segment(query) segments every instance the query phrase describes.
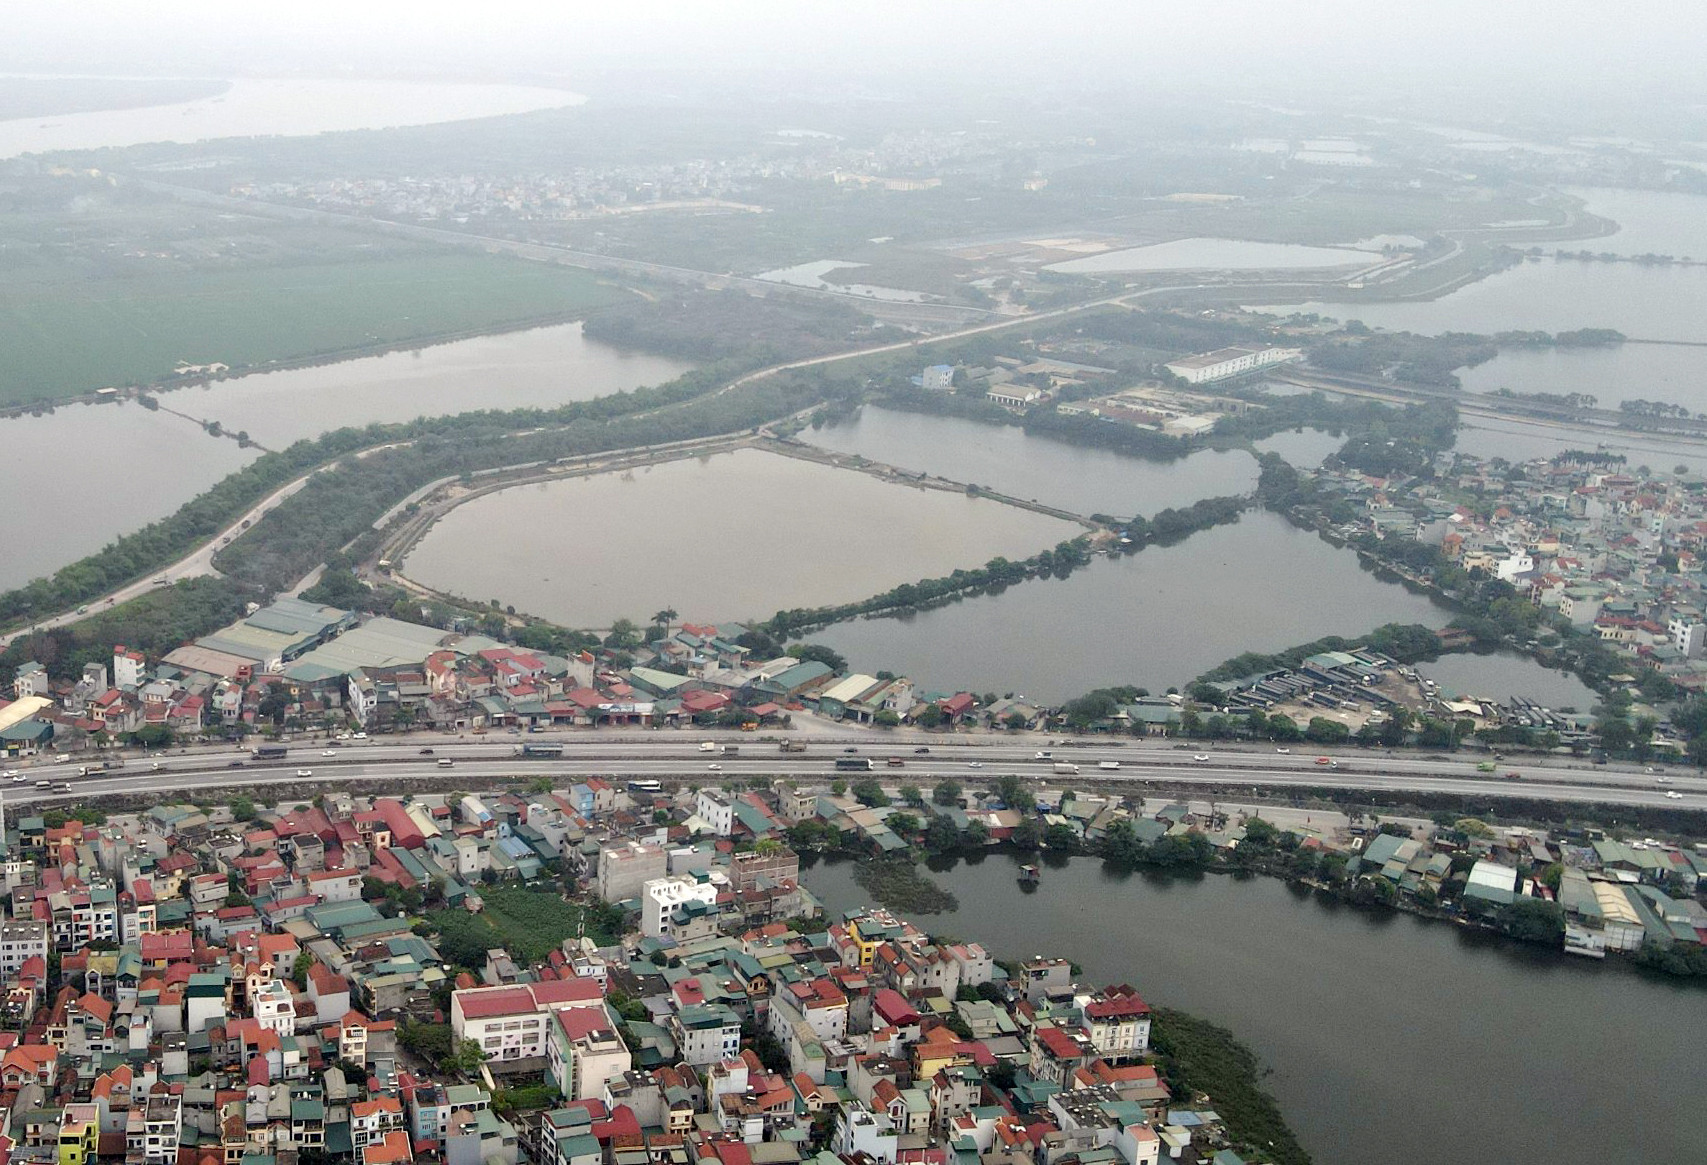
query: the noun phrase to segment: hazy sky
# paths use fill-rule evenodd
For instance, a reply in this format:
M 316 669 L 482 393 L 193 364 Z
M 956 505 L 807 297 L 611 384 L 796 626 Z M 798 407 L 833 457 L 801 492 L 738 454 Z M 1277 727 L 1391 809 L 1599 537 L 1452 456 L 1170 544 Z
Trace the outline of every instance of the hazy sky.
M 1638 91 L 1653 99 L 1696 100 L 1707 21 L 1705 0 L 1594 2 L 1575 0 L 1056 0 L 906 0 L 874 4 L 829 0 L 613 0 L 300 0 L 264 5 L 248 0 L 3 0 L 5 36 L 0 42 L 0 68 L 25 71 L 246 72 L 464 72 L 482 75 L 664 69 L 814 74 L 824 79 L 970 77 L 1018 87 L 1073 78 L 1140 85 L 1259 82 L 1290 77 L 1346 88 L 1487 82 L 1507 86 L 1530 83 L 1555 91 Z

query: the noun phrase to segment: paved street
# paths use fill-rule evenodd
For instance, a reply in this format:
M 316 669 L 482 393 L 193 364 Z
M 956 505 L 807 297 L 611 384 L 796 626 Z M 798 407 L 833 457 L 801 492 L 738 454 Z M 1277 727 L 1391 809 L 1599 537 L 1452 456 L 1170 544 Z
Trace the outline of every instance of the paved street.
M 1707 777 L 1681 766 L 1650 773 L 1645 766 L 1595 766 L 1583 761 L 1505 761 L 1493 774 L 1477 772 L 1478 754 L 1443 757 L 1341 749 L 1326 754 L 1302 746 L 1284 754 L 1272 748 L 1177 745 L 1164 741 L 1092 741 L 1052 746 L 1046 737 L 904 733 L 860 735 L 820 722 L 812 726 L 836 735 L 797 731 L 809 751 L 785 754 L 750 734 L 703 734 L 685 730 L 644 733 L 577 733 L 448 737 L 416 733 L 413 737 L 292 744 L 285 760 L 256 761 L 247 748 L 214 747 L 172 751 L 157 757 L 163 770 L 153 771 L 149 760 L 128 757 L 123 771 L 78 778 L 79 762 L 20 764 L 4 788 L 9 802 L 66 800 L 106 793 L 166 792 L 296 782 L 306 769 L 314 782 L 393 780 L 402 791 L 413 780 L 454 776 L 472 786 L 518 777 L 645 779 L 711 783 L 787 776 L 828 780 L 839 758 L 870 759 L 874 775 L 889 785 L 928 785 L 948 775 L 967 784 L 1011 774 L 1058 786 L 1104 782 L 1141 791 L 1148 782 L 1216 787 L 1253 796 L 1282 796 L 1293 786 L 1503 796 L 1707 810 Z M 534 759 L 516 755 L 522 743 L 563 744 L 562 758 Z M 34 787 L 38 779 L 70 782 L 71 793 L 42 792 Z M 704 741 L 739 749 L 735 755 L 700 751 Z M 1054 772 L 1056 762 L 1078 764 L 1078 774 Z M 1119 762 L 1119 769 L 1099 769 L 1099 762 Z M 1335 764 L 1316 763 L 1324 754 Z

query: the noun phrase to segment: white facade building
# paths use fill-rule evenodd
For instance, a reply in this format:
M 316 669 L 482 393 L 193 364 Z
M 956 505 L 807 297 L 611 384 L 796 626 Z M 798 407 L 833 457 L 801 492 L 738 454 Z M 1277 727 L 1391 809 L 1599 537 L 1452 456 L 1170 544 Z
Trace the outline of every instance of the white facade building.
M 734 817 L 732 803 L 728 796 L 716 790 L 700 789 L 696 795 L 695 813 L 711 825 L 716 836 L 727 837 L 732 833 Z
M 1277 364 L 1301 359 L 1303 354 L 1301 349 L 1262 345 L 1240 345 L 1188 357 L 1164 365 L 1169 372 L 1191 384 L 1203 384 L 1240 375 Z
M 651 880 L 643 887 L 641 931 L 646 937 L 669 938 L 675 935 L 675 916 L 679 908 L 691 904 L 700 904 L 709 911 L 715 911 L 719 891 L 723 888 L 709 876 L 684 874 Z
M 595 980 L 579 977 L 513 986 L 478 988 L 455 991 L 452 996 L 451 1023 L 454 1039 L 475 1039 L 489 1060 L 512 1060 L 546 1056 L 552 1012 L 566 1008 L 593 1007 L 603 1008 L 603 993 Z
M 44 967 L 49 951 L 49 927 L 46 921 L 11 921 L 0 925 L 0 977 L 10 981 L 28 959 L 38 956 L 44 960 Z

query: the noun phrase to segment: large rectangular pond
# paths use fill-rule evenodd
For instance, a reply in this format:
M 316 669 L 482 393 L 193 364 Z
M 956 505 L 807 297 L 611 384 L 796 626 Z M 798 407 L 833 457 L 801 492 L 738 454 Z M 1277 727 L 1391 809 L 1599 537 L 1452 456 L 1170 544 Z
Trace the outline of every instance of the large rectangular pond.
M 467 339 L 315 366 L 253 374 L 161 394 L 162 403 L 203 420 L 216 420 L 230 431 L 247 431 L 253 439 L 275 449 L 335 428 L 491 409 L 544 408 L 669 381 L 693 366 L 680 360 L 621 349 L 586 338 L 578 322 Z
M 1031 435 L 1017 426 L 993 425 L 957 418 L 916 414 L 867 405 L 852 419 L 801 432 L 800 439 L 822 448 L 854 454 L 889 465 L 990 488 L 1012 496 L 1086 515 L 1149 516 L 1165 508 L 1184 506 L 1206 497 L 1251 493 L 1256 484 L 1258 464 L 1247 452 L 1204 450 L 1173 462 L 1151 461 Z
M 0 589 L 53 572 L 151 521 L 164 517 L 261 453 L 239 448 L 235 440 L 210 438 L 190 419 L 213 420 L 274 450 L 334 428 L 491 408 L 546 407 L 668 381 L 691 366 L 677 360 L 629 352 L 584 338 L 579 322 L 495 335 L 303 368 L 254 374 L 158 394 L 163 411 L 151 412 L 134 403 L 62 406 L 50 413 L 0 420 L 0 496 L 36 497 L 71 469 L 82 504 L 55 506 L 54 518 L 13 543 L 0 558 Z
M 1701 1104 L 1700 1051 L 1707 1043 L 1707 1006 L 1698 985 L 1667 981 L 1399 914 L 1358 910 L 1269 879 L 1115 874 L 1089 858 L 1047 865 L 1034 892 L 1017 885 L 1017 859 L 992 855 L 932 876 L 960 900 L 957 911 L 915 919 L 923 928 L 986 944 L 997 957 L 1021 959 L 1040 953 L 1072 958 L 1092 983 L 1132 983 L 1151 1004 L 1179 1007 L 1229 1028 L 1273 1071 L 1261 1079 L 1318 1165 L 1429 1165 L 1461 1161 L 1554 1165 L 1588 1156 L 1607 1165 L 1700 1161 L 1707 1138 L 1707 1105 Z M 850 862 L 807 869 L 802 880 L 835 913 L 870 901 L 853 881 Z
M 1235 524 L 1201 532 L 1176 545 L 1091 563 L 1064 580 L 1033 581 L 903 618 L 863 619 L 830 627 L 810 638 L 840 651 L 859 670 L 886 669 L 909 676 L 929 689 L 1010 692 L 1054 704 L 1103 685 L 1132 684 L 1158 691 L 1180 685 L 1245 651 L 1273 651 L 1331 634 L 1357 636 L 1389 621 L 1444 626 L 1450 612 L 1361 568 L 1354 552 L 1329 544 L 1267 512 L 1252 512 Z
M 257 449 L 241 449 L 233 439 L 212 437 L 184 420 L 128 403 L 61 406 L 51 414 L 0 420 L 0 495 L 38 506 L 8 540 L 0 559 L 0 589 L 12 589 L 97 551 L 118 536 L 170 515 L 183 503 L 259 456 Z
M 854 602 L 905 583 L 982 565 L 995 555 L 1020 560 L 1083 531 L 1074 523 L 959 493 L 893 483 L 867 474 L 749 449 L 706 457 L 498 491 L 462 504 L 440 520 L 407 558 L 406 573 L 424 585 L 473 599 L 497 598 L 527 612 L 572 626 L 605 627 L 623 616 L 643 623 L 664 607 L 700 621 L 767 618 L 780 609 Z

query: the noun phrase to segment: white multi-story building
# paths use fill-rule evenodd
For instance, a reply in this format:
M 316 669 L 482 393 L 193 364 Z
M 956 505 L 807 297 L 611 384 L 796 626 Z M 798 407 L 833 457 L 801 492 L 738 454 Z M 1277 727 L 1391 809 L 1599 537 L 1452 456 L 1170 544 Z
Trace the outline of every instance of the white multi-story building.
M 283 980 L 269 979 L 250 994 L 250 1004 L 252 1015 L 262 1027 L 275 1032 L 282 1036 L 294 1036 L 296 1020 L 293 995 Z
M 1151 1022 L 1151 1008 L 1137 993 L 1129 988 L 1113 988 L 1093 996 L 1081 997 L 1078 1001 L 1085 1028 L 1094 1047 L 1104 1058 L 1114 1062 L 1142 1057 L 1148 1050 Z
M 1704 643 L 1707 643 L 1707 624 L 1680 616 L 1672 618 L 1668 623 L 1667 632 L 1673 647 L 1678 653 L 1686 658 L 1699 658 L 1703 652 Z
M 641 898 L 642 908 L 641 933 L 647 937 L 674 938 L 687 915 L 701 916 L 715 912 L 720 885 L 707 874 L 683 874 L 648 881 L 643 888 Z M 696 911 L 691 908 L 696 905 L 704 909 Z
M 451 1022 L 454 1039 L 475 1039 L 489 1060 L 512 1060 L 546 1056 L 551 1012 L 568 1008 L 593 1007 L 603 1009 L 603 994 L 596 980 L 579 977 L 513 986 L 477 988 L 456 991 L 452 997 Z
M 182 1124 L 182 1096 L 162 1092 L 149 1094 L 144 1102 L 131 1108 L 126 1119 L 126 1160 L 144 1165 L 175 1165 L 180 1145 Z
M 0 924 L 0 977 L 8 980 L 15 976 L 26 961 L 39 955 L 45 962 L 49 952 L 49 927 L 47 921 L 19 921 L 10 921 Z
M 683 1062 L 696 1067 L 720 1062 L 740 1054 L 741 1029 L 740 1020 L 733 1010 L 722 1004 L 700 1004 L 681 1008 L 669 1017 L 669 1029 L 676 1042 L 679 1055 Z
M 120 645 L 114 648 L 113 663 L 113 676 L 114 686 L 122 690 L 133 691 L 142 686 L 146 661 L 142 654 Z
M 547 1045 L 548 1075 L 565 1099 L 582 1100 L 602 1097 L 608 1081 L 620 1078 L 633 1067 L 632 1056 L 604 1010 L 578 1008 L 552 1012 Z
M 1203 384 L 1240 375 L 1277 364 L 1301 359 L 1303 354 L 1301 349 L 1264 345 L 1240 345 L 1188 357 L 1168 363 L 1164 366 L 1169 372 L 1191 384 Z
M 695 813 L 709 824 L 718 837 L 728 837 L 732 834 L 734 816 L 732 802 L 728 795 L 716 790 L 700 789 L 696 795 Z

